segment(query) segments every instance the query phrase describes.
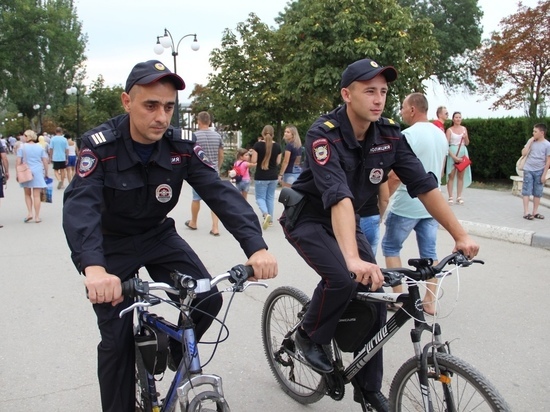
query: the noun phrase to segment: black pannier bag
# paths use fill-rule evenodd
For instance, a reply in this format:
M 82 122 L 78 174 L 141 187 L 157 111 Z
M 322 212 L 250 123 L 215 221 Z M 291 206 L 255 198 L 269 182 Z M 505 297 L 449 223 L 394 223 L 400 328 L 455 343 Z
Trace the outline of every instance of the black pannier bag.
M 340 319 L 336 328 L 335 339 L 339 348 L 345 352 L 353 352 L 359 349 L 363 343 L 368 333 L 374 324 L 377 313 L 374 303 L 352 300 L 347 307 Z

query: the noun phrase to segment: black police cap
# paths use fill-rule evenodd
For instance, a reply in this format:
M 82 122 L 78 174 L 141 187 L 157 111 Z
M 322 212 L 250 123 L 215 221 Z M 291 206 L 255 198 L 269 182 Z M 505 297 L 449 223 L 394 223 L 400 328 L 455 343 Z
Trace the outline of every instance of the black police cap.
M 185 84 L 182 78 L 178 75 L 171 72 L 164 64 L 157 60 L 151 60 L 136 64 L 129 75 L 126 83 L 125 92 L 128 93 L 135 84 L 144 85 L 153 83 L 163 78 L 169 77 L 172 81 L 177 90 L 184 90 Z
M 373 60 L 367 58 L 365 59 L 359 60 L 349 65 L 343 72 L 341 82 L 341 88 L 345 88 L 355 81 L 368 80 L 372 79 L 382 73 L 385 77 L 387 82 L 391 82 L 397 79 L 397 72 L 395 68 L 391 66 L 381 66 Z

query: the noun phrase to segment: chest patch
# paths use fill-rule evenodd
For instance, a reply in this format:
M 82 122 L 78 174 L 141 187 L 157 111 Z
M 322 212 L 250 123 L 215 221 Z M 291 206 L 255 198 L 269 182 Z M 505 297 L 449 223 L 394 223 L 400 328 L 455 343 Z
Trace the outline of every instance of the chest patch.
M 166 203 L 170 201 L 172 199 L 173 193 L 171 186 L 170 186 L 166 184 L 162 184 L 157 187 L 155 192 L 156 198 L 160 203 Z
M 96 168 L 98 163 L 98 159 L 96 155 L 88 148 L 84 148 L 81 152 L 78 161 L 77 169 L 78 171 L 78 175 L 83 178 L 89 176 Z
M 373 169 L 372 169 L 369 176 L 369 179 L 372 184 L 379 184 L 382 180 L 383 179 L 384 173 L 383 169 L 377 168 Z
M 182 163 L 182 159 L 180 154 L 176 153 L 171 153 L 171 164 L 174 165 L 180 164 Z
M 322 138 L 314 141 L 312 145 L 313 157 L 316 162 L 320 165 L 325 165 L 329 161 L 330 157 L 330 149 L 329 144 L 327 139 Z
M 203 163 L 212 168 L 214 168 L 214 167 L 213 163 L 209 160 L 204 151 L 199 145 L 195 145 L 194 150 L 194 151 L 196 155 Z
M 373 147 L 369 150 L 369 154 L 381 153 L 388 152 L 392 151 L 392 145 L 391 143 L 387 143 L 387 144 L 378 145 Z

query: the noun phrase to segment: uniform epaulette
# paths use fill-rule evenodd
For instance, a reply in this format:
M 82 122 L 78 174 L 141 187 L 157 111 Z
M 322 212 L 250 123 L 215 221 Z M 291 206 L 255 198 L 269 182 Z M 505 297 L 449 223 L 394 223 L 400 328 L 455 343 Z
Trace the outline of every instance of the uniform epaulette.
M 392 119 L 387 118 L 383 117 L 380 117 L 379 122 L 379 124 L 391 126 L 394 126 L 400 128 L 400 124 Z
M 334 120 L 328 120 L 321 124 L 321 128 L 326 132 L 328 132 L 338 127 L 339 127 L 339 123 Z
M 88 136 L 88 140 L 92 145 L 95 148 L 102 145 L 116 141 L 117 135 L 120 133 L 115 129 L 111 130 L 106 130 L 97 132 L 92 134 Z
M 196 142 L 196 138 L 195 134 L 188 131 L 185 133 L 182 132 L 182 129 L 178 128 L 170 128 L 165 132 L 165 136 L 172 140 L 176 142 L 183 142 L 194 143 Z

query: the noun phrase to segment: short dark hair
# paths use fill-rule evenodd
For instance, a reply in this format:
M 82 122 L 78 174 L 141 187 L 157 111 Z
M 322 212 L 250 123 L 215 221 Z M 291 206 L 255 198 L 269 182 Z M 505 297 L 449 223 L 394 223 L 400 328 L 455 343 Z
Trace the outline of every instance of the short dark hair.
M 543 123 L 539 123 L 534 125 L 534 128 L 536 128 L 543 132 L 543 133 L 545 136 L 547 132 L 547 128 L 546 124 Z
M 414 106 L 420 113 L 424 113 L 427 114 L 428 110 L 428 101 L 424 94 L 416 92 L 409 95 L 407 98 L 408 101 L 410 106 Z

